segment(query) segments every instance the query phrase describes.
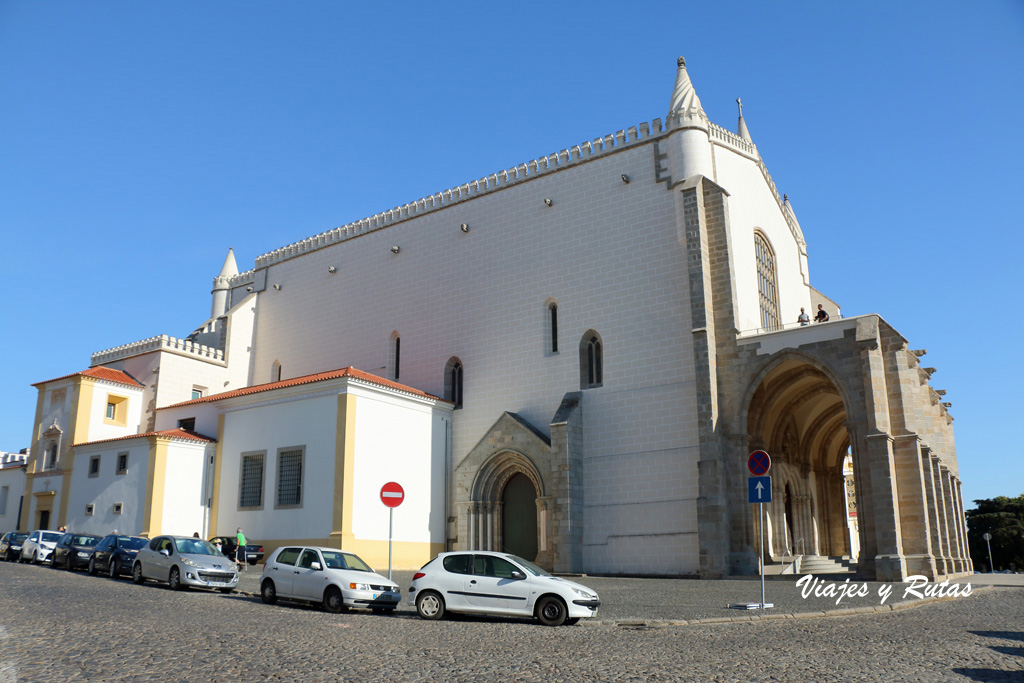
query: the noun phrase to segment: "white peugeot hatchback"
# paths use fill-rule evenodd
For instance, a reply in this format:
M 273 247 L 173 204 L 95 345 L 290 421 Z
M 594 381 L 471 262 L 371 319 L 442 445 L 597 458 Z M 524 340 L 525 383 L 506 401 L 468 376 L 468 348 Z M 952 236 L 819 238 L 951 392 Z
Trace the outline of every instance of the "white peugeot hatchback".
M 280 598 L 320 603 L 326 611 L 338 613 L 349 607 L 370 608 L 376 613 L 392 613 L 401 601 L 401 592 L 397 584 L 377 573 L 355 554 L 325 547 L 284 546 L 276 550 L 265 563 L 260 582 L 262 601 L 270 605 Z
M 580 618 L 596 616 L 600 601 L 596 592 L 582 585 L 553 575 L 530 562 L 511 554 L 481 551 L 442 553 L 425 565 L 414 575 L 408 601 L 424 619 L 439 619 L 447 612 L 484 613 L 501 615 L 535 617 L 543 624 L 551 626 L 576 624 Z

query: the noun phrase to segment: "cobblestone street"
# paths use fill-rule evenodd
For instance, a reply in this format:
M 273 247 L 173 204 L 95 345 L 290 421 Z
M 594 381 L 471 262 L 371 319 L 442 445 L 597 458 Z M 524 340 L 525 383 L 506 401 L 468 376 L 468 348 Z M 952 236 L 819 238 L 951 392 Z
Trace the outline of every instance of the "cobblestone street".
M 600 591 L 605 602 L 599 623 L 551 629 L 523 620 L 463 618 L 427 623 L 406 606 L 391 617 L 359 612 L 334 615 L 296 604 L 263 605 L 257 597 L 198 591 L 176 592 L 150 584 L 145 586 L 39 567 L 3 563 L 0 572 L 0 681 L 336 681 L 1024 681 L 1024 587 L 990 587 L 969 596 L 895 611 L 859 615 L 652 627 L 614 625 L 612 620 L 734 617 L 746 614 L 724 609 L 719 592 L 730 584 L 744 584 L 752 594 L 759 589 L 758 583 L 590 578 L 580 580 Z M 836 605 L 803 601 L 793 584 L 768 583 L 769 600 L 796 601 L 782 610 L 810 616 Z M 682 605 L 675 615 L 646 612 L 657 605 Z M 243 581 L 243 591 L 254 585 L 259 573 L 250 571 Z M 863 607 L 873 602 L 862 599 L 838 607 Z M 735 596 L 736 600 L 756 600 L 754 594 Z M 405 574 L 395 576 L 407 590 Z

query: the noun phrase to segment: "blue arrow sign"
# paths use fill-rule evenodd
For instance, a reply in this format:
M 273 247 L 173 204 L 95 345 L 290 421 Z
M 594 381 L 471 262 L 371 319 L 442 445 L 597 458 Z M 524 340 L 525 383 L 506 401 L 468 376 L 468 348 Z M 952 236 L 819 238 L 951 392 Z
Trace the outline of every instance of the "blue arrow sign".
M 771 486 L 771 476 L 748 477 L 748 491 L 750 503 L 766 503 L 771 502 L 772 497 Z

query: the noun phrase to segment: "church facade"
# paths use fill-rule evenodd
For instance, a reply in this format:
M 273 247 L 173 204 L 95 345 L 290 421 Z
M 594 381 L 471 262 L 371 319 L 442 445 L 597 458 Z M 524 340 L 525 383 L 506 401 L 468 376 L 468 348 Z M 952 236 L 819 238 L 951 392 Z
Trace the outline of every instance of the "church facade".
M 269 548 L 299 539 L 353 550 L 380 564 L 388 532 L 376 493 L 387 480 L 402 483 L 408 501 L 394 511 L 398 566 L 417 567 L 444 548 L 513 551 L 559 572 L 719 576 L 756 574 L 760 522 L 747 498 L 746 456 L 756 448 L 771 453 L 774 497 L 767 507 L 765 560 L 852 555 L 861 576 L 890 581 L 921 573 L 933 579 L 970 572 L 951 416 L 917 350 L 877 314 L 841 318 L 838 305 L 811 285 L 806 241 L 791 204 L 777 190 L 741 116 L 735 133 L 709 122 L 681 59 L 666 116 L 533 160 L 264 254 L 242 273 L 230 254 L 214 284 L 211 317 L 185 339 L 158 337 L 94 354 L 89 371 L 41 383 L 22 519 L 38 526 L 43 509 L 75 529 L 98 525 L 96 501 L 113 486 L 135 491 L 132 533 L 233 533 L 238 526 Z M 130 445 L 144 470 L 129 487 L 116 470 Z M 857 524 L 850 525 L 844 464 L 853 468 Z M 796 322 L 799 310 L 816 311 L 820 306 L 832 319 L 804 325 Z

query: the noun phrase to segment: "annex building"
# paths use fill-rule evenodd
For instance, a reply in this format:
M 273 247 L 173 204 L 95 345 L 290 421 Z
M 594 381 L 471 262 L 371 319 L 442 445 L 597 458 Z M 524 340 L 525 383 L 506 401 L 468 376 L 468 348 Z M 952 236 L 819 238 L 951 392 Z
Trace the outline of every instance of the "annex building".
M 226 534 L 241 526 L 268 549 L 297 540 L 353 550 L 378 567 L 387 560 L 388 515 L 377 494 L 389 480 L 401 483 L 407 495 L 394 517 L 395 566 L 416 568 L 444 549 L 495 549 L 513 552 L 560 572 L 722 576 L 757 573 L 758 521 L 747 497 L 747 455 L 756 448 L 771 453 L 774 497 L 768 508 L 766 562 L 851 554 L 861 576 L 889 581 L 919 573 L 934 579 L 971 572 L 951 416 L 918 350 L 875 313 L 842 318 L 838 304 L 813 287 L 805 237 L 790 202 L 778 192 L 741 115 L 735 132 L 710 122 L 680 58 L 666 116 L 570 147 L 277 249 L 240 273 L 231 251 L 213 285 L 211 315 L 186 337 L 160 336 L 95 353 L 87 370 L 40 383 L 22 513 L 22 528 L 57 527 L 93 532 Z M 799 324 L 799 310 L 815 313 L 819 305 L 831 315 L 829 322 Z

